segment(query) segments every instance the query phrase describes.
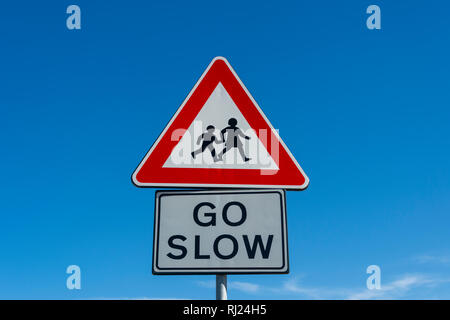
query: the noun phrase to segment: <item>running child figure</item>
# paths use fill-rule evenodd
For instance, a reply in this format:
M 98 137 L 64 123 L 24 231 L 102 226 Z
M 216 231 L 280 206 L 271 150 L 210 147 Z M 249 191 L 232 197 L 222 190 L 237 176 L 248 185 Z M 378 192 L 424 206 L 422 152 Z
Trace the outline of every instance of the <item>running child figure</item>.
M 221 143 L 221 142 L 217 140 L 215 135 L 214 134 L 215 128 L 213 125 L 209 125 L 206 129 L 206 131 L 199 136 L 197 140 L 197 146 L 202 141 L 203 141 L 201 147 L 195 151 L 191 152 L 191 156 L 195 159 L 195 156 L 199 154 L 204 152 L 207 148 L 209 150 L 213 158 L 214 162 L 220 161 L 218 157 L 217 157 L 215 149 L 213 145 L 213 142 L 218 143 L 216 144 Z

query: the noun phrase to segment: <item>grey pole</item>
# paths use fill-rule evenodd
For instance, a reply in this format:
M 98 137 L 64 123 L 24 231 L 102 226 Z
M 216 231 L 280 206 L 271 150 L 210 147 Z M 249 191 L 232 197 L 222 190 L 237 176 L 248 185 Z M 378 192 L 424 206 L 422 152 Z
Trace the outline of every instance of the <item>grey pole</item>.
M 216 300 L 227 300 L 227 275 L 225 274 L 216 275 Z

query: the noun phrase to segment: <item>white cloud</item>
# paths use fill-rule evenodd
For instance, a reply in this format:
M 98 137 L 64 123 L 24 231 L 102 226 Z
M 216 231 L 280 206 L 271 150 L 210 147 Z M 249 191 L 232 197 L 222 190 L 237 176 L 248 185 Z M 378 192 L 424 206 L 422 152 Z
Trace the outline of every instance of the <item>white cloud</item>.
M 229 289 L 233 289 L 241 291 L 247 293 L 256 293 L 262 289 L 261 285 L 248 282 L 232 281 L 228 281 L 227 285 Z M 198 285 L 205 288 L 215 288 L 215 284 L 216 285 L 214 280 L 210 280 L 208 281 L 197 281 L 197 285 Z
M 304 297 L 312 299 L 319 299 L 321 298 L 319 289 L 310 288 L 306 288 L 299 285 L 297 278 L 292 278 L 284 281 L 281 287 L 277 287 L 265 286 L 258 284 L 249 282 L 233 281 L 228 281 L 228 288 L 238 290 L 248 294 L 278 294 L 282 295 L 291 294 L 300 294 Z M 212 281 L 196 281 L 197 285 L 206 288 L 215 288 L 215 281 L 211 280 Z
M 310 288 L 300 285 L 298 279 L 294 277 L 294 278 L 287 279 L 289 280 L 283 282 L 283 285 L 279 288 L 271 288 L 271 291 L 275 293 L 284 294 L 299 294 L 308 298 L 316 299 L 320 299 L 321 297 L 321 290 L 317 288 Z
M 395 280 L 381 285 L 381 289 L 377 290 L 346 288 L 317 288 L 302 286 L 294 277 L 288 280 L 279 288 L 272 288 L 272 292 L 280 294 L 293 294 L 296 298 L 319 299 L 357 300 L 382 299 L 401 299 L 414 290 L 420 290 L 426 287 L 432 287 L 444 283 L 450 282 L 450 280 L 441 278 L 433 277 L 423 274 L 404 274 Z
M 414 274 L 410 275 L 406 274 L 396 280 L 381 286 L 379 290 L 375 289 L 371 290 L 367 289 L 357 292 L 350 294 L 346 299 L 353 300 L 380 299 L 398 299 L 404 297 L 408 293 L 414 288 L 420 288 L 424 286 L 432 286 L 442 281 L 440 280 L 431 278 L 425 275 L 419 274 Z
M 141 297 L 99 297 L 91 298 L 91 300 L 192 300 L 187 298 L 171 297 L 147 297 L 143 296 Z
M 261 291 L 262 287 L 260 285 L 252 283 L 246 282 L 233 281 L 229 283 L 229 288 L 235 289 L 241 291 L 248 293 L 256 293 L 260 291 Z
M 415 274 L 403 274 L 393 281 L 381 284 L 381 289 L 368 290 L 370 289 L 343 288 L 311 287 L 302 285 L 297 277 L 293 277 L 285 281 L 279 286 L 265 286 L 258 284 L 249 282 L 229 281 L 228 287 L 248 294 L 252 294 L 265 295 L 263 294 L 277 295 L 283 298 L 287 297 L 295 299 L 325 299 L 348 300 L 390 299 L 401 299 L 413 293 L 417 295 L 420 299 L 424 297 L 420 295 L 420 290 L 433 287 L 445 283 L 450 283 L 450 279 L 446 279 L 441 277 L 435 277 L 424 274 L 417 273 Z M 198 281 L 197 285 L 208 288 L 215 288 L 215 281 Z

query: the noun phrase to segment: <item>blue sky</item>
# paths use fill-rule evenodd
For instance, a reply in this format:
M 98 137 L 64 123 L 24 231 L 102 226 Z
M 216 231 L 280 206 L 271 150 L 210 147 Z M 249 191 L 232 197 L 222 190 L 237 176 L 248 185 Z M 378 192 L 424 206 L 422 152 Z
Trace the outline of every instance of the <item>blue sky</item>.
M 131 184 L 130 175 L 213 57 L 220 55 L 227 58 L 310 178 L 310 185 L 305 192 L 287 192 L 288 225 L 291 273 L 287 275 L 253 275 L 229 276 L 231 299 L 345 299 L 349 298 L 450 299 L 450 109 L 448 21 L 449 4 L 442 1 L 249 1 L 205 2 L 81 1 L 5 2 L 0 13 L 0 136 L 1 151 L 0 164 L 0 298 L 30 299 L 157 298 L 214 299 L 213 276 L 152 276 L 151 267 L 154 189 L 138 189 Z M 70 31 L 65 27 L 66 7 L 78 3 L 82 12 L 82 30 Z M 381 7 L 382 30 L 367 30 L 365 9 L 372 3 Z M 366 268 L 373 264 L 381 266 L 381 291 L 366 291 Z M 72 264 L 81 266 L 82 290 L 67 290 L 65 269 Z

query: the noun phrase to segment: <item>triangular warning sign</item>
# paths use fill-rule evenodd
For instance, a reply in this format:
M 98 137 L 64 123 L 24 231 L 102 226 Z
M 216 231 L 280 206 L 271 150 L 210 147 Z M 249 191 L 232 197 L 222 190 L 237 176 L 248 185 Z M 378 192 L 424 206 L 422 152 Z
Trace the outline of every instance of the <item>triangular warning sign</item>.
M 215 57 L 168 124 L 134 172 L 132 178 L 133 183 L 140 187 L 211 187 L 304 189 L 308 186 L 309 180 L 253 98 L 247 90 L 225 58 Z

